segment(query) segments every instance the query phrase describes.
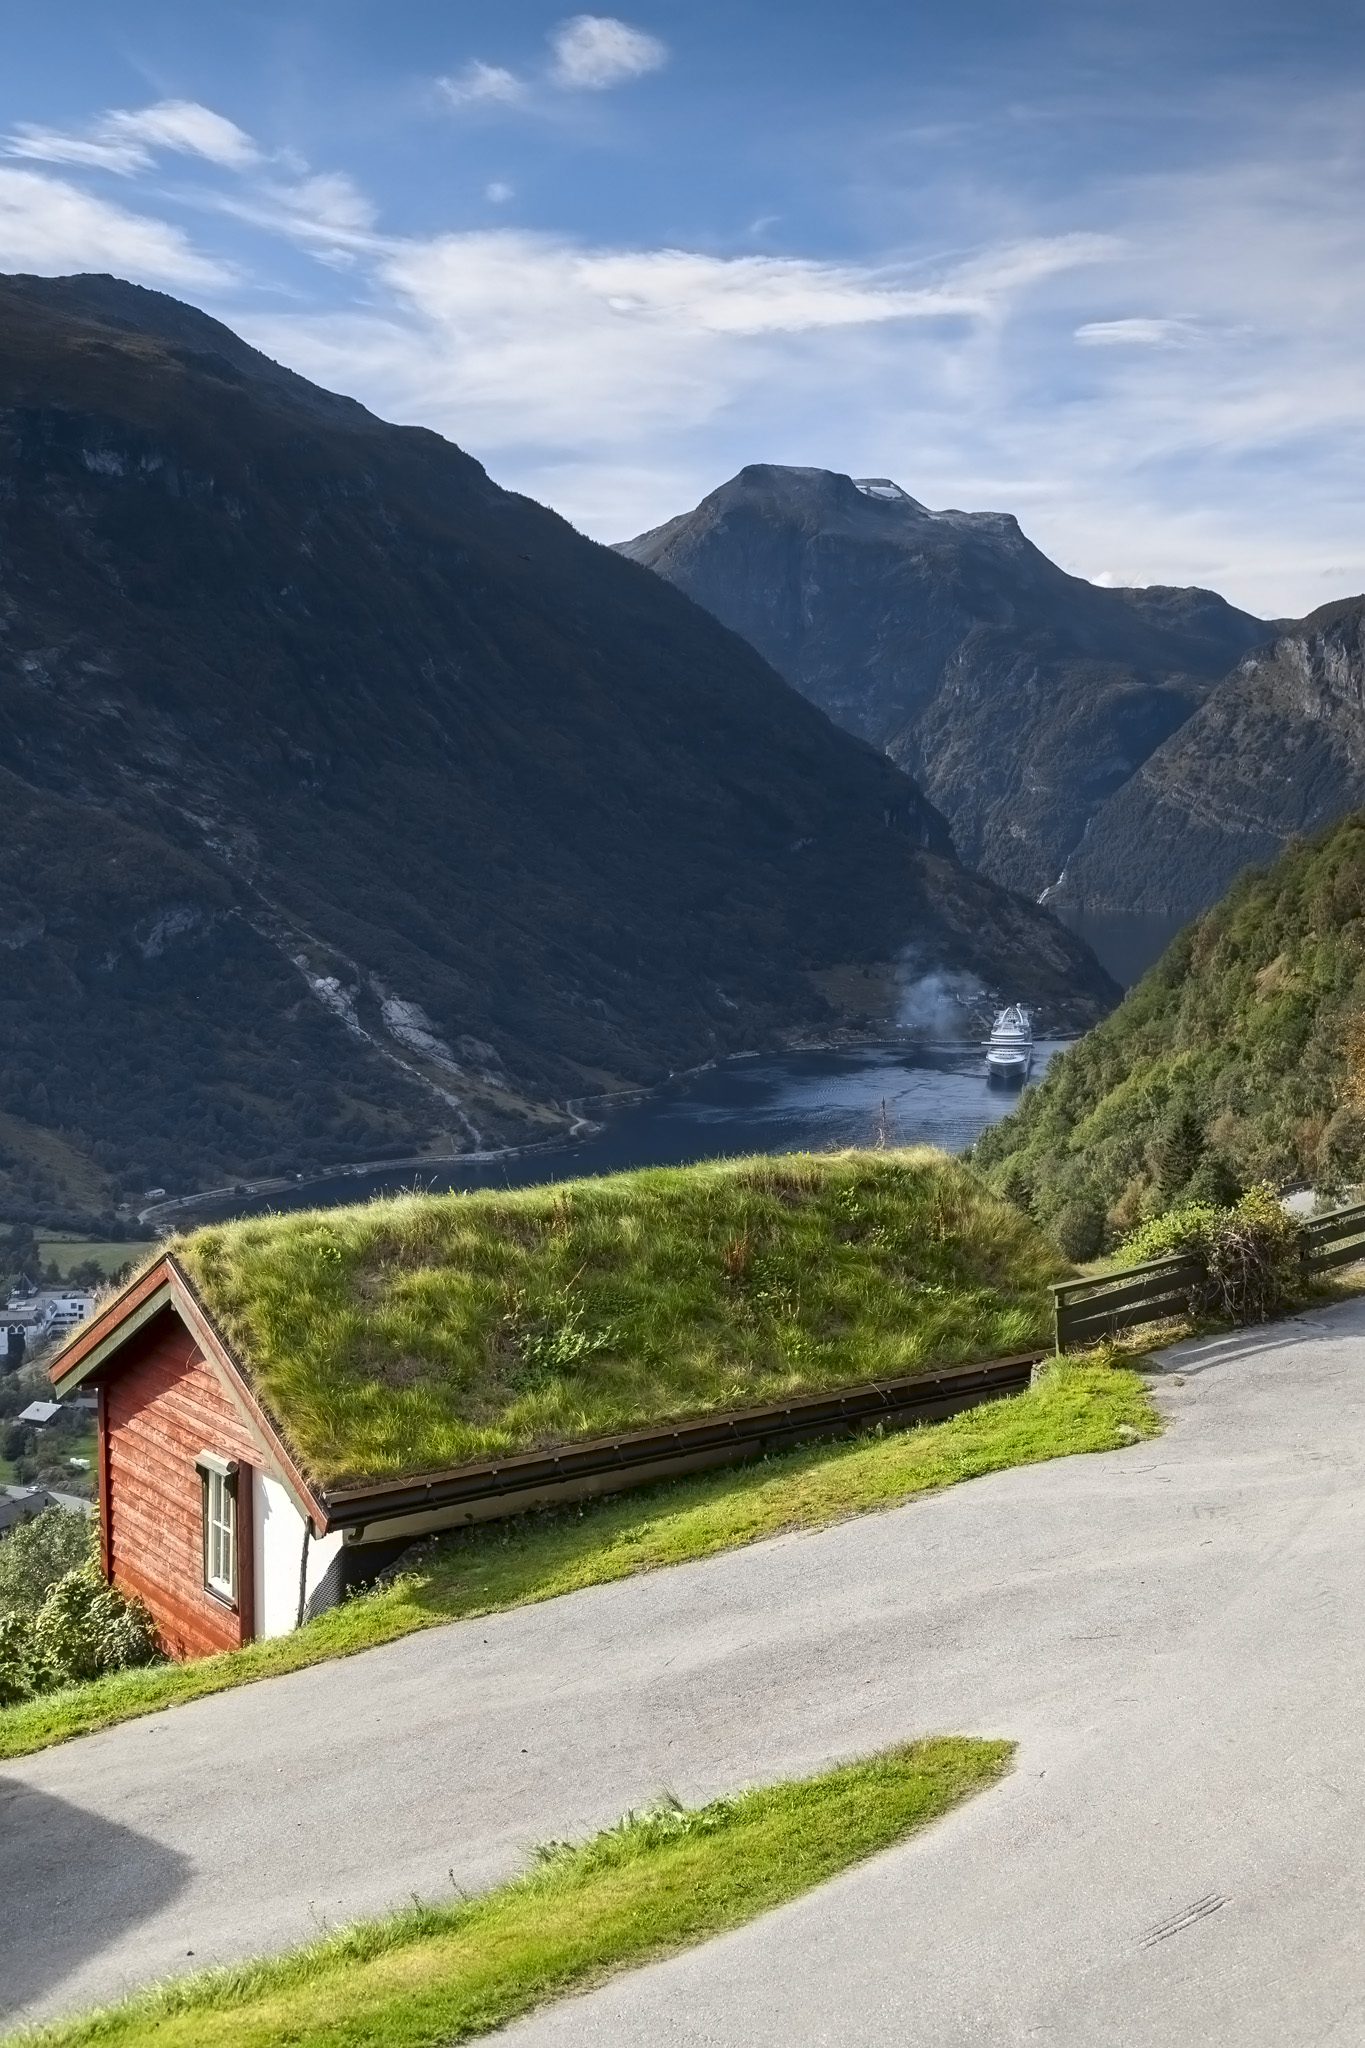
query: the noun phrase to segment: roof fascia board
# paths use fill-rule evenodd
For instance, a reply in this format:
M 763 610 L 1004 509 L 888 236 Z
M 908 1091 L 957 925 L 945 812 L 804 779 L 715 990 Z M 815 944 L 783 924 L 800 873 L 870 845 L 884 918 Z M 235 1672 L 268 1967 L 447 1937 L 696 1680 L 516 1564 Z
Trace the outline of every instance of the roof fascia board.
M 263 1441 L 302 1514 L 313 1523 L 316 1534 L 328 1533 L 329 1523 L 327 1509 L 305 1479 L 274 1422 L 258 1400 L 245 1373 L 216 1326 L 187 1273 L 170 1253 L 165 1261 L 173 1282 L 178 1310 L 194 1338 L 219 1369 L 253 1431 Z
M 49 1367 L 49 1378 L 60 1397 L 83 1381 L 156 1311 L 170 1303 L 173 1291 L 169 1262 L 164 1256 L 117 1294 L 108 1305 L 65 1345 Z
M 324 1491 L 332 1529 L 426 1513 L 438 1508 L 614 1471 L 630 1472 L 725 1446 L 756 1448 L 765 1438 L 794 1441 L 848 1424 L 864 1426 L 881 1415 L 1018 1391 L 1047 1353 L 1034 1351 L 1001 1359 L 967 1363 L 790 1397 L 782 1402 L 660 1425 L 657 1429 L 584 1440 L 547 1451 L 522 1453 L 405 1478 Z
M 87 1352 L 79 1364 L 52 1383 L 60 1399 L 98 1371 L 99 1367 L 138 1330 L 166 1308 L 174 1305 L 174 1288 L 167 1282 L 159 1287 L 126 1317 L 118 1326 Z
M 118 1293 L 92 1322 L 72 1338 L 48 1369 L 55 1392 L 62 1397 L 104 1368 L 138 1330 L 165 1308 L 172 1307 L 206 1356 L 212 1360 L 248 1427 L 275 1466 L 302 1515 L 313 1523 L 317 1534 L 328 1532 L 328 1511 L 304 1478 L 275 1425 L 257 1400 L 242 1369 L 222 1337 L 187 1274 L 171 1253 L 164 1253 L 148 1270 Z

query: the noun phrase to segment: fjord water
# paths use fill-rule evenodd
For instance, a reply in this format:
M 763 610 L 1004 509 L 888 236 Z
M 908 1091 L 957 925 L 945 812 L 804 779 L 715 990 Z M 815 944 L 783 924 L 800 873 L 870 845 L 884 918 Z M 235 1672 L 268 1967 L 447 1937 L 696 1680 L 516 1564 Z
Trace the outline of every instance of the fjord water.
M 433 1190 L 526 1185 L 650 1165 L 676 1164 L 759 1151 L 788 1152 L 877 1143 L 884 1126 L 887 1145 L 930 1144 L 958 1152 L 1016 1105 L 1018 1093 L 987 1082 L 981 1046 L 974 1043 L 927 1045 L 907 1041 L 849 1049 L 826 1049 L 741 1056 L 672 1084 L 649 1098 L 609 1111 L 595 1110 L 601 1128 L 580 1142 L 499 1159 L 341 1175 L 282 1192 L 240 1195 L 194 1205 L 193 1221 L 362 1200 L 413 1186 Z M 1065 1040 L 1037 1041 L 1032 1077 L 1036 1081 Z

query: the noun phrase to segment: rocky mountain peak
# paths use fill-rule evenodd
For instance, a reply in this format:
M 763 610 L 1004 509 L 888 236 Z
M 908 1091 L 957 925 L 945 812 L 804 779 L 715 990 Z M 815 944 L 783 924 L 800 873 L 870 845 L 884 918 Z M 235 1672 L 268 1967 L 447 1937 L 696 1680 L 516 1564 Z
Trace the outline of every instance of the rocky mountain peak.
M 1271 861 L 1294 835 L 1312 833 L 1365 802 L 1365 596 L 1328 603 L 1245 656 L 1185 724 L 1150 755 L 1130 781 L 1100 808 L 1047 900 L 1061 907 L 1106 912 L 1121 908 L 1170 917 L 1190 917 L 1214 903 L 1244 866 Z
M 1207 590 L 1107 590 L 1065 572 L 1030 540 L 1010 513 L 931 510 L 890 477 L 856 479 L 827 469 L 750 464 L 688 512 L 620 546 L 620 551 L 673 583 L 746 638 L 805 696 L 908 770 L 949 820 L 960 855 L 995 879 L 1037 895 L 1054 881 L 1096 810 L 1192 712 L 1243 652 L 1266 637 L 1266 626 Z

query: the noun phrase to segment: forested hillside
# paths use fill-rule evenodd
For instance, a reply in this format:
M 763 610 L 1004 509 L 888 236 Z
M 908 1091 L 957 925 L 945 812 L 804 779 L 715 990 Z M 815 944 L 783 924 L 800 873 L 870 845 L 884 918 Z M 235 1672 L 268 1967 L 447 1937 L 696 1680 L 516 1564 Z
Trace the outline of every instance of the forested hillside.
M 1365 1173 L 1365 812 L 1352 813 L 1312 843 L 1296 842 L 1270 869 L 1246 871 L 1223 900 L 1189 927 L 1114 1013 L 1060 1058 L 1015 1114 L 979 1138 L 973 1155 L 992 1183 L 1051 1226 L 1069 1208 L 1067 1235 L 1077 1242 L 1081 1211 L 1113 1233 L 1187 1198 L 1224 1201 L 1255 1180 L 1333 1185 Z

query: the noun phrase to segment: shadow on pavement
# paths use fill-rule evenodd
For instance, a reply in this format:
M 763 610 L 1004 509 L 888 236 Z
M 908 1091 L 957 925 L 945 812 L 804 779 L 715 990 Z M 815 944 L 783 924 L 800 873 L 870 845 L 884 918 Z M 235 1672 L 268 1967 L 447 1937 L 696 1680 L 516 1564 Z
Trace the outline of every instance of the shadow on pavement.
M 1349 1303 L 1326 1305 L 1327 1313 L 1312 1311 L 1206 1337 L 1186 1339 L 1157 1353 L 1160 1371 L 1164 1376 L 1179 1375 L 1192 1376 L 1215 1367 L 1322 1337 L 1345 1337 L 1353 1334 L 1348 1320 L 1331 1312 L 1357 1304 Z
M 107 1945 L 159 1911 L 185 1887 L 190 1873 L 190 1859 L 135 1832 L 11 1778 L 0 1777 L 0 2025 L 17 2019 Z

